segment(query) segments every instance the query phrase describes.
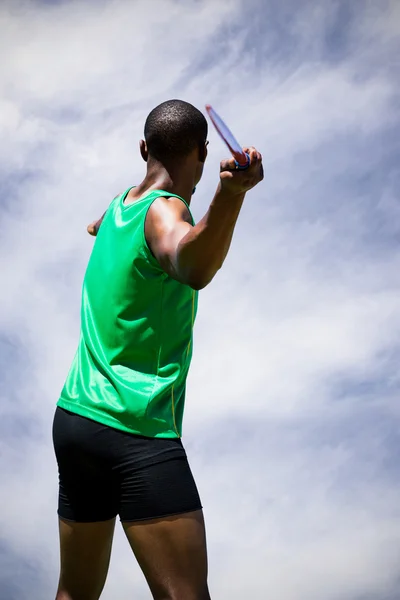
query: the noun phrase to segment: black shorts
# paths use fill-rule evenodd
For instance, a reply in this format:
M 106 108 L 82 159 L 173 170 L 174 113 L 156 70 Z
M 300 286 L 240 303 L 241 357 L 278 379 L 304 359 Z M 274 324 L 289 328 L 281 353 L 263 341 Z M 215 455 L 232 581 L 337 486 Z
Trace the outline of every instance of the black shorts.
M 122 522 L 159 518 L 202 509 L 200 498 L 180 439 L 149 438 L 128 433 L 112 428 L 57 407 L 53 425 L 53 439 L 59 474 L 59 492 L 58 515 L 63 519 L 78 522 L 95 522 L 107 520 L 119 515 Z

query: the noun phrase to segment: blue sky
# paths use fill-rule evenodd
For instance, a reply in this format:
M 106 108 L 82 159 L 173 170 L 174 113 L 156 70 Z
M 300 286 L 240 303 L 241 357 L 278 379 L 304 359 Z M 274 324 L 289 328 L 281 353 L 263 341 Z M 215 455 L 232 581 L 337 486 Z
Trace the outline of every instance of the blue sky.
M 211 590 L 214 598 L 238 600 L 244 597 L 298 600 L 395 600 L 398 588 L 400 537 L 399 435 L 400 225 L 399 3 L 392 1 L 217 1 L 112 1 L 8 2 L 0 3 L 1 51 L 7 57 L 0 74 L 0 252 L 3 279 L 0 300 L 0 597 L 9 600 L 41 600 L 55 591 L 58 563 L 56 506 L 57 476 L 51 441 L 51 424 L 56 402 L 78 342 L 81 281 L 93 242 L 85 231 L 87 223 L 99 216 L 117 193 L 138 182 L 145 172 L 137 149 L 145 117 L 158 102 L 177 96 L 202 107 L 209 102 L 224 116 L 243 144 L 256 144 L 264 155 L 265 181 L 247 197 L 225 267 L 200 295 L 193 363 L 188 385 L 184 440 L 203 500 L 208 530 Z M 145 583 L 118 528 L 104 599 L 149 598 Z M 218 180 L 218 164 L 227 152 L 211 128 L 209 160 L 191 207 L 197 219 L 205 212 Z

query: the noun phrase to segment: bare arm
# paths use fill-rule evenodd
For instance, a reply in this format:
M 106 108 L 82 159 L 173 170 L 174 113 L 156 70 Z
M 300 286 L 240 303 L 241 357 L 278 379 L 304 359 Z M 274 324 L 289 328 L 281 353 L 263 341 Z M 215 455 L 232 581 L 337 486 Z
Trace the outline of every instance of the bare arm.
M 178 198 L 159 198 L 152 205 L 148 213 L 145 226 L 146 238 L 151 250 L 161 266 L 171 277 L 196 289 L 201 289 L 208 285 L 224 262 L 230 246 L 234 230 L 246 192 L 262 180 L 263 176 L 261 155 L 254 149 L 250 149 L 251 165 L 246 171 L 233 171 L 234 160 L 221 162 L 221 180 L 207 213 L 195 226 L 191 225 L 188 210 Z

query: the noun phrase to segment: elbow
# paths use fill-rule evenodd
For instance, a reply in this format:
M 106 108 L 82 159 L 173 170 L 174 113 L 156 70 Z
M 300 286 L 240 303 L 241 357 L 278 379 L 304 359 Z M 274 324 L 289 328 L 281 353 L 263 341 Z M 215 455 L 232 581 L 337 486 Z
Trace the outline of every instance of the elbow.
M 216 273 L 192 273 L 187 279 L 186 284 L 193 289 L 197 291 L 202 290 L 210 284 L 214 277 Z
M 181 270 L 179 280 L 190 287 L 194 290 L 199 291 L 209 285 L 221 267 L 223 262 L 217 264 L 214 260 L 212 264 L 192 265 Z
M 209 280 L 205 279 L 207 278 L 195 276 L 197 277 L 192 277 L 188 278 L 185 282 L 188 286 L 194 290 L 198 291 L 205 288 L 211 280 Z
M 196 280 L 194 281 L 188 282 L 189 287 L 196 291 L 199 291 L 203 289 L 207 286 L 209 282 L 205 281 Z

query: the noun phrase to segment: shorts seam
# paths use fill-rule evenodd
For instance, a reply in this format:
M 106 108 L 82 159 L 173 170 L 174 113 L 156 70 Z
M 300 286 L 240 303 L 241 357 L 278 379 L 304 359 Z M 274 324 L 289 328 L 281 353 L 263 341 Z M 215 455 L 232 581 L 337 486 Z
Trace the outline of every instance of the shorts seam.
M 203 510 L 203 507 L 200 503 L 198 506 L 190 509 L 187 509 L 174 512 L 166 513 L 154 516 L 144 517 L 133 519 L 122 519 L 120 516 L 120 521 L 123 525 L 123 523 L 131 523 L 147 521 L 161 519 L 181 515 L 199 511 L 199 510 Z
M 95 520 L 91 519 L 90 520 L 86 519 L 81 519 L 83 520 L 66 517 L 65 517 L 61 515 L 59 509 L 57 512 L 59 519 L 68 523 L 102 523 L 114 519 L 118 516 L 118 512 L 115 513 L 115 515 L 106 518 L 96 519 Z

